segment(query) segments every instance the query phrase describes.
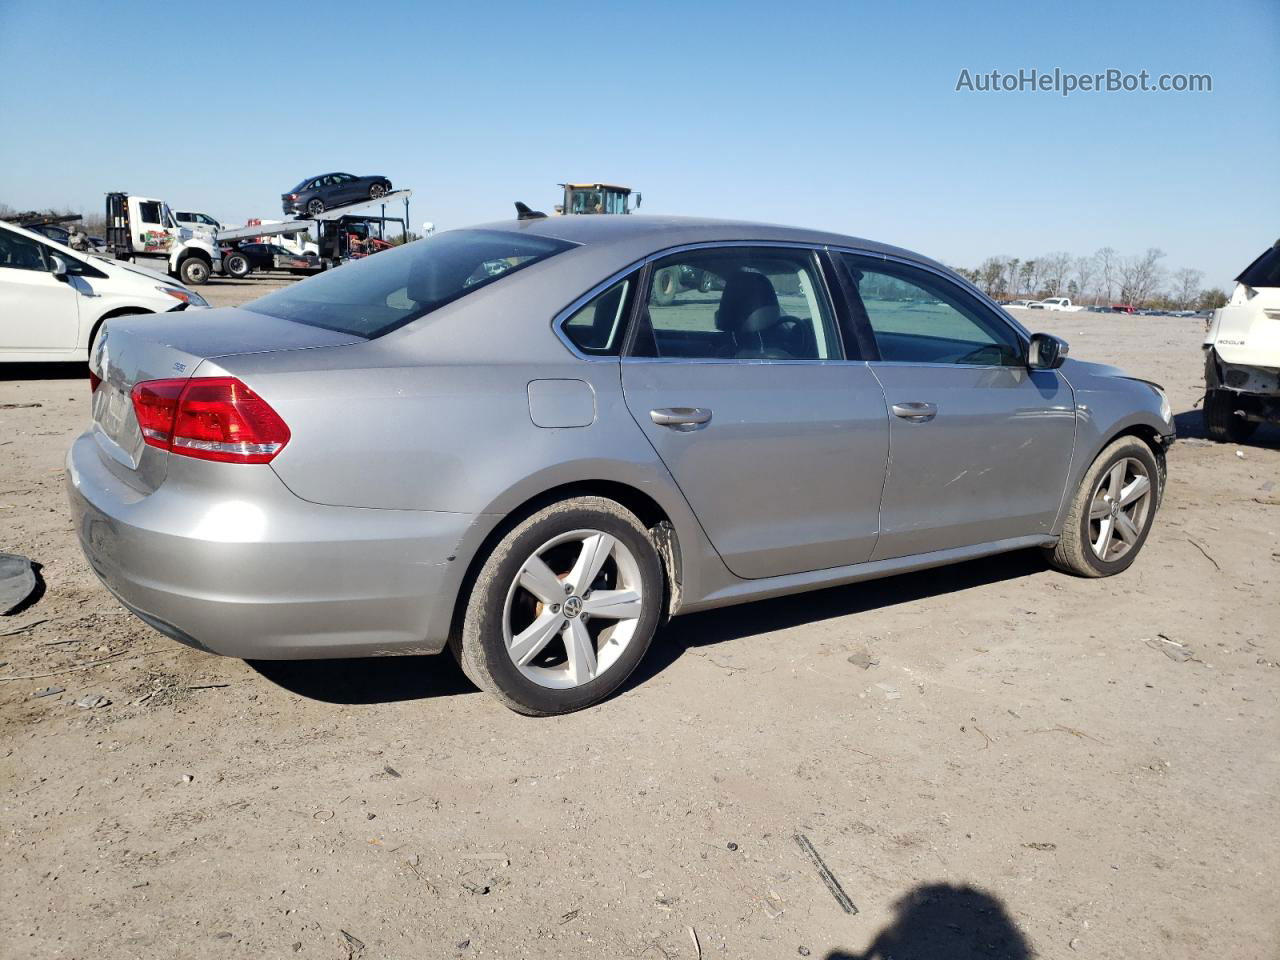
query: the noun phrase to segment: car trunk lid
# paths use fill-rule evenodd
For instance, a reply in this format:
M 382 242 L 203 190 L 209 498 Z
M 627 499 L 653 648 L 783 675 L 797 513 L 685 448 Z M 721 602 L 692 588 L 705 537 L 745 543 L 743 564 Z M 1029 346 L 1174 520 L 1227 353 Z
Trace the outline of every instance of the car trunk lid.
M 233 308 L 112 318 L 97 339 L 90 365 L 93 373 L 102 380 L 91 398 L 92 430 L 105 462 L 114 474 L 143 494 L 155 489 L 165 480 L 170 453 L 144 443 L 132 400 L 133 387 L 141 381 L 191 378 L 204 361 L 242 354 L 320 348 L 362 342 L 360 337 Z

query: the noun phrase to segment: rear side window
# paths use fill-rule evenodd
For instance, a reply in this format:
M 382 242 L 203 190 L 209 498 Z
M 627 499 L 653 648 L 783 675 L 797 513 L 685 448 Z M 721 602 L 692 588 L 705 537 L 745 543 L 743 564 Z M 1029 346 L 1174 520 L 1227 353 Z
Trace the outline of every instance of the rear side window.
M 458 230 L 442 233 L 347 264 L 246 304 L 244 309 L 297 322 L 368 338 L 376 338 L 522 269 L 575 246 L 567 241 L 498 230 Z
M 841 348 L 813 252 L 806 250 L 749 247 L 694 250 L 668 257 L 653 263 L 645 308 L 640 315 L 631 355 L 660 358 L 762 360 L 842 360 Z
M 597 356 L 619 356 L 635 283 L 634 275 L 615 284 L 599 294 L 568 317 L 562 327 L 564 334 L 581 353 Z

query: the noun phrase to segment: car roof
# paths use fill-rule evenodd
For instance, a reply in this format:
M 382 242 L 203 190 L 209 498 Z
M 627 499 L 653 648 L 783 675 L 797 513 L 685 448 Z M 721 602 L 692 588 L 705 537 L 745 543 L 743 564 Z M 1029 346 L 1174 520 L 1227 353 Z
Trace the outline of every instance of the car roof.
M 942 269 L 947 268 L 929 258 L 909 250 L 853 236 L 818 230 L 759 222 L 693 217 L 631 214 L 627 215 L 571 215 L 478 224 L 471 229 L 504 230 L 554 238 L 590 247 L 613 246 L 624 258 L 639 259 L 662 249 L 705 242 L 768 241 L 854 248 L 876 254 L 899 257 Z

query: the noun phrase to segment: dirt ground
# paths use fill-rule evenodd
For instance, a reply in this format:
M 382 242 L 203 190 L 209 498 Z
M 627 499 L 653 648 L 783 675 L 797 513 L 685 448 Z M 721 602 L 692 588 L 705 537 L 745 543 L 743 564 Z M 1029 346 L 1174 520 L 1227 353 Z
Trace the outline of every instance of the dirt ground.
M 520 718 L 472 689 L 448 657 L 338 662 L 248 663 L 205 655 L 170 642 L 125 613 L 95 581 L 75 544 L 63 490 L 63 453 L 86 422 L 88 390 L 82 367 L 0 369 L 0 548 L 38 560 L 47 589 L 32 606 L 0 621 L 1 954 L 34 958 L 427 957 L 773 958 L 1280 957 L 1275 889 L 1280 877 L 1280 488 L 1280 431 L 1266 430 L 1242 447 L 1202 440 L 1200 320 L 1030 314 L 1027 322 L 1067 337 L 1074 356 L 1111 362 L 1167 385 L 1183 439 L 1170 454 L 1168 495 L 1143 555 L 1128 574 L 1102 582 L 1070 579 L 1027 553 L 679 619 L 665 629 L 625 692 L 593 710 L 549 721 Z M 205 288 L 214 303 L 240 302 L 275 284 L 254 280 Z M 805 837 L 858 912 L 845 912 L 796 835 Z

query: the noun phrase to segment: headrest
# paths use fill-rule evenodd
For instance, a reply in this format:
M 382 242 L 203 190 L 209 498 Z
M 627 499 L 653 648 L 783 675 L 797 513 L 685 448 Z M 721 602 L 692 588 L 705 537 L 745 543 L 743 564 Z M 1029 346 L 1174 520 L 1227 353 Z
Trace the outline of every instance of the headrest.
M 747 327 L 753 313 L 763 308 L 772 308 L 776 317 L 778 313 L 778 299 L 772 284 L 763 274 L 743 269 L 739 269 L 728 275 L 716 315 L 716 326 L 718 330 L 729 332 L 766 329 L 772 322 L 758 327 Z M 762 316 L 756 323 L 766 319 Z

